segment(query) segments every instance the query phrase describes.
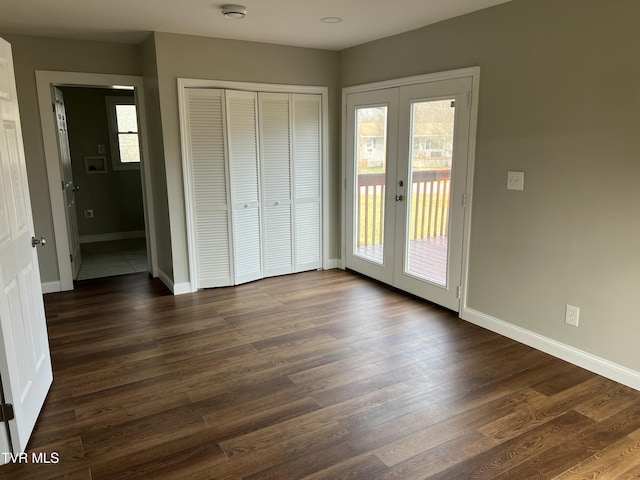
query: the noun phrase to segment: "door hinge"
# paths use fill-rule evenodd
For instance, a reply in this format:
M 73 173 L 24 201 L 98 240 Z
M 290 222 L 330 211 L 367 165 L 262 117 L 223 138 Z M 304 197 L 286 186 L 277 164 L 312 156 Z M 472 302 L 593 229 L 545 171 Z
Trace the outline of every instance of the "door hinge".
M 0 404 L 0 422 L 6 423 L 7 422 L 14 419 L 15 418 L 14 411 L 12 404 L 7 404 L 4 403 Z
M 70 261 L 73 262 L 73 257 L 71 253 L 70 256 Z
M 52 103 L 52 109 L 55 114 L 56 108 L 56 104 L 54 103 Z
M 473 92 L 471 91 L 469 91 L 468 96 L 468 105 L 471 106 L 472 106 L 473 100 Z
M 468 204 L 468 197 L 466 193 L 463 194 L 463 199 L 462 204 L 463 208 L 466 208 Z
M 65 190 L 65 186 L 64 181 L 61 181 L 61 186 L 62 190 Z
M 455 100 L 451 101 L 451 108 L 455 108 L 456 104 Z
M 459 286 L 457 288 L 457 299 L 461 299 L 462 295 L 462 288 L 463 287 Z

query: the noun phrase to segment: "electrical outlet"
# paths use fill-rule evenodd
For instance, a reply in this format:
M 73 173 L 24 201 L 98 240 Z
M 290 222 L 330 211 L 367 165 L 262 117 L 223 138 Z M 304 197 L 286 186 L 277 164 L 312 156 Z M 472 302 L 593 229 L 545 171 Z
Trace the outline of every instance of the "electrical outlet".
M 84 216 L 86 219 L 90 219 L 94 218 L 94 211 L 91 209 L 86 209 L 88 210 L 84 210 Z
M 580 311 L 579 307 L 567 304 L 565 312 L 565 323 L 573 326 L 578 327 L 579 323 L 579 311 Z
M 508 171 L 507 180 L 507 190 L 511 190 L 524 191 L 524 172 L 520 171 Z

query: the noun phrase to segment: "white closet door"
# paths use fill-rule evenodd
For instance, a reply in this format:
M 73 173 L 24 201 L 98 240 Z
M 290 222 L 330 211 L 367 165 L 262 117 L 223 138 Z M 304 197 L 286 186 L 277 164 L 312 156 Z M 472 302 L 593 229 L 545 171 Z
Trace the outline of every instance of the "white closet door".
M 292 108 L 292 148 L 294 188 L 294 205 L 295 272 L 321 268 L 321 214 L 321 166 L 322 150 L 321 95 L 295 94 L 291 96 Z
M 262 188 L 263 256 L 264 276 L 272 276 L 293 273 L 293 238 L 291 188 L 291 163 L 290 109 L 289 94 L 259 93 L 258 98 L 259 109 L 260 157 Z
M 226 98 L 227 127 L 233 227 L 233 240 L 235 264 L 235 283 L 239 284 L 262 278 L 262 266 L 260 210 L 260 183 L 258 161 L 257 111 L 256 105 L 257 94 L 253 92 L 232 91 L 228 90 L 225 93 Z
M 231 285 L 233 281 L 230 241 L 230 211 L 228 201 L 228 184 L 225 154 L 224 96 L 223 90 L 201 89 L 186 89 L 185 94 L 187 139 L 190 170 L 189 178 L 190 184 L 192 216 L 192 228 L 194 235 L 195 254 L 191 266 L 196 269 L 197 288 L 205 288 Z

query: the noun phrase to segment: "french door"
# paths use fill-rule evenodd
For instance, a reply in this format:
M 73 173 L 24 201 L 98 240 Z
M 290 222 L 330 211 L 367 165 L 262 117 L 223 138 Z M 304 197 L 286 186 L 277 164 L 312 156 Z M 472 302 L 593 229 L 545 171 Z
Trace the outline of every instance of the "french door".
M 472 77 L 463 77 L 398 87 L 346 94 L 347 112 L 346 143 L 347 150 L 346 241 L 346 267 L 456 311 L 459 311 L 459 289 L 461 285 L 465 205 L 470 131 Z

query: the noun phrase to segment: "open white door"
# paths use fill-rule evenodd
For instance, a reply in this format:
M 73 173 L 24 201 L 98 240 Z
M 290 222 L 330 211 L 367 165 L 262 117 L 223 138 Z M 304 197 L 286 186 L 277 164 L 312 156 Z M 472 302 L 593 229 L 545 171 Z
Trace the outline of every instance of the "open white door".
M 58 139 L 58 144 L 61 162 L 61 172 L 64 191 L 66 221 L 68 234 L 73 276 L 74 281 L 77 277 L 81 266 L 81 254 L 78 230 L 75 197 L 75 193 L 79 190 L 78 186 L 74 185 L 70 150 L 67 126 L 67 121 L 63 95 L 62 91 L 56 87 L 52 87 L 55 100 L 55 110 Z
M 3 452 L 21 453 L 26 447 L 52 381 L 52 371 L 36 247 L 45 241 L 34 238 L 33 225 L 13 67 L 10 45 L 0 38 L 0 374 L 5 412 L 12 410 L 5 405 L 11 405 L 13 413 L 7 423 L 0 423 L 0 446 Z M 6 455 L 0 455 L 0 464 L 6 462 Z

